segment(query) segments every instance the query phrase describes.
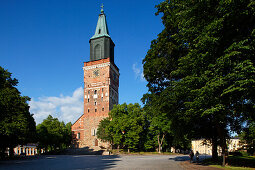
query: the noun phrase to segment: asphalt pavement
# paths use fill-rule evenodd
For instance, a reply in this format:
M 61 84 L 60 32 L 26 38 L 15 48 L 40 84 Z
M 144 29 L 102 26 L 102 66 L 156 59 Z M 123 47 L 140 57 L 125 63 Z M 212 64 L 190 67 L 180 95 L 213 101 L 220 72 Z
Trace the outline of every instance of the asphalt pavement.
M 183 170 L 182 166 L 180 166 L 180 162 L 188 160 L 188 156 L 166 155 L 145 155 L 147 156 L 139 155 L 111 155 L 107 156 L 95 155 L 50 155 L 46 156 L 42 156 L 35 158 L 20 160 L 4 161 L 0 161 L 0 169 L 7 170 L 61 170 L 66 170 L 73 169 L 71 170 L 91 169 L 138 169 L 154 169 Z

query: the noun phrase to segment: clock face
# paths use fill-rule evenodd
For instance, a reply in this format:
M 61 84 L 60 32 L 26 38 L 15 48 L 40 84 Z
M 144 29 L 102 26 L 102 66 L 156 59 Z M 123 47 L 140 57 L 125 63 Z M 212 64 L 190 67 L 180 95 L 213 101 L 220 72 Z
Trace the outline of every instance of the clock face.
M 93 73 L 94 77 L 98 77 L 99 75 L 99 70 L 97 69 L 98 70 L 94 70 Z

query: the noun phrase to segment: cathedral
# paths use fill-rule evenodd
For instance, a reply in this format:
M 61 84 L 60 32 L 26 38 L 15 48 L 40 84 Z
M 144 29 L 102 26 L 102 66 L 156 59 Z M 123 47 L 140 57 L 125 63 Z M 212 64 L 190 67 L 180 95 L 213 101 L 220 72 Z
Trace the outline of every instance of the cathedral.
M 72 126 L 73 140 L 73 144 L 75 148 L 80 148 L 84 147 L 95 148 L 99 147 L 102 148 L 106 148 L 110 145 L 106 142 L 103 142 L 96 137 L 97 129 L 99 124 L 102 119 L 108 117 L 108 112 L 112 109 L 114 104 L 118 104 L 118 100 L 119 96 L 118 94 L 119 82 L 119 68 L 115 65 L 114 60 L 114 44 L 109 34 L 106 20 L 106 16 L 102 7 L 99 15 L 95 33 L 89 40 L 90 46 L 90 61 L 84 63 L 83 71 L 84 73 L 84 112 Z

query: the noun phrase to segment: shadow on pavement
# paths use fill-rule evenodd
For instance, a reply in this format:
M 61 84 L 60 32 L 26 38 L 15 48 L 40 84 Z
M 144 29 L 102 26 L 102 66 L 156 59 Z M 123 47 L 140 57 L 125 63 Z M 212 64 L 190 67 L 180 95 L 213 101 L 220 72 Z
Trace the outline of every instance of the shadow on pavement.
M 178 156 L 171 158 L 168 159 L 171 160 L 178 161 L 180 166 L 184 169 L 191 169 L 208 170 L 216 170 L 219 168 L 210 167 L 207 165 L 202 164 L 200 161 L 203 161 L 201 160 L 208 158 L 206 157 L 211 157 L 204 155 L 203 158 L 201 154 L 199 161 L 200 162 L 196 162 L 196 161 L 194 158 L 192 162 L 190 162 L 190 159 L 188 155 L 181 155 L 183 156 Z
M 84 147 L 82 148 L 70 148 L 66 149 L 61 152 L 60 151 L 60 155 L 102 155 L 105 150 L 106 149 L 95 150 L 88 147 Z
M 190 159 L 189 155 L 184 155 L 180 156 L 177 156 L 173 158 L 169 158 L 169 160 L 180 161 L 186 161 L 190 160 Z M 205 159 L 211 158 L 211 156 L 209 155 L 200 155 L 199 158 L 199 162 L 200 162 Z M 196 162 L 195 157 L 194 157 L 192 162 Z
M 169 158 L 169 160 L 180 161 L 186 161 L 190 159 L 188 155 L 184 155 L 182 156 L 177 156 L 173 158 Z
M 67 169 L 104 169 L 113 168 L 116 164 L 116 162 L 120 161 L 118 155 L 109 155 L 105 156 L 97 155 L 46 155 L 48 156 L 43 156 L 37 159 L 26 160 L 22 160 L 4 161 L 0 162 L 0 169 L 17 169 L 21 170 L 30 169 L 44 170 L 51 169 L 62 169 L 60 170 Z

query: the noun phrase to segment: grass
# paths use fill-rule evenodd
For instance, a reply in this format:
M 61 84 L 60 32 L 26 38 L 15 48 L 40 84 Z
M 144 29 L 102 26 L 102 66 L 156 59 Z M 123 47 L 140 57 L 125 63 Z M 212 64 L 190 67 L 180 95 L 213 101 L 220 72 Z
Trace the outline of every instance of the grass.
M 229 155 L 226 161 L 228 165 L 224 167 L 221 166 L 222 162 L 222 157 L 219 157 L 218 161 L 212 161 L 212 159 L 207 159 L 203 161 L 203 164 L 219 168 L 226 169 L 247 170 L 254 169 L 255 167 L 255 157 L 253 156 L 249 156 L 245 155 L 241 156 L 237 156 Z
M 114 149 L 110 151 L 114 154 L 120 154 L 135 155 L 170 155 L 175 153 L 168 152 L 164 152 L 160 153 L 156 152 L 135 152 L 131 151 L 129 154 L 126 150 L 121 149 L 120 148 L 119 153 L 117 149 Z
M 210 167 L 220 168 L 221 169 L 234 170 L 252 170 L 255 168 L 242 167 L 228 166 L 223 167 L 220 165 L 210 165 Z

